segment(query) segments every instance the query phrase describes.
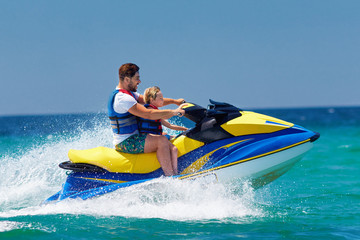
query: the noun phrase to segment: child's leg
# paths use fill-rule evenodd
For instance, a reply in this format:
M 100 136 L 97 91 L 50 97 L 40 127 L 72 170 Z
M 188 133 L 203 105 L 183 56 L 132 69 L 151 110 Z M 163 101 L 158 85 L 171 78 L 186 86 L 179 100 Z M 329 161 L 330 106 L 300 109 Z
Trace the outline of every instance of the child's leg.
M 170 148 L 171 156 L 171 161 L 173 169 L 174 174 L 178 175 L 178 160 L 177 162 L 178 154 L 178 150 L 176 146 L 175 146 L 171 143 L 169 144 Z

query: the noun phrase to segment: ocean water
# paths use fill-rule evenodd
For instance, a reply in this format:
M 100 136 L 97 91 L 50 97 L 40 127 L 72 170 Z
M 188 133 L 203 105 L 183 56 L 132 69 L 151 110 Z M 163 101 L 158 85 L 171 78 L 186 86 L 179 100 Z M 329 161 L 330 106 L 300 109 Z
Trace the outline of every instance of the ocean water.
M 111 132 L 105 114 L 44 115 L 40 116 L 16 116 L 0 117 L 0 239 L 360 239 L 360 106 L 340 108 L 279 109 L 256 110 L 259 112 L 292 122 L 321 133 L 320 139 L 316 141 L 312 150 L 287 173 L 267 186 L 254 190 L 248 182 L 237 181 L 230 184 L 208 183 L 200 181 L 184 181 L 162 178 L 140 185 L 129 187 L 91 200 L 67 200 L 57 204 L 41 205 L 42 201 L 59 191 L 66 178 L 66 172 L 58 167 L 59 162 L 67 161 L 67 153 L 70 148 L 83 149 L 101 146 L 111 147 Z M 183 118 L 174 118 L 173 123 L 191 126 L 190 122 Z

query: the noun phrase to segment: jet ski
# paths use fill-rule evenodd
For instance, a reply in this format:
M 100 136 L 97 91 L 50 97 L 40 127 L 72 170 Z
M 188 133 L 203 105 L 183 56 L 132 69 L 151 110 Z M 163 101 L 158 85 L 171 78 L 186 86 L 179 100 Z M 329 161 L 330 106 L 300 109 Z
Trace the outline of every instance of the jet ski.
M 230 104 L 211 100 L 207 109 L 193 103 L 188 103 L 184 108 L 186 117 L 195 123 L 194 127 L 178 135 L 171 141 L 178 149 L 178 169 L 180 174 L 172 177 L 180 179 L 192 179 L 210 177 L 220 182 L 227 182 L 236 179 L 249 179 L 255 189 L 256 188 L 266 185 L 284 174 L 312 148 L 313 142 L 319 138 L 320 134 L 306 129 L 298 125 L 265 115 L 249 111 L 244 111 Z M 59 167 L 70 171 L 60 191 L 47 199 L 44 203 L 55 202 L 67 199 L 86 199 L 98 196 L 126 187 L 154 179 L 164 175 L 155 153 L 130 154 L 119 152 L 114 149 L 105 147 L 98 147 L 93 149 L 79 150 L 71 150 L 67 153 L 70 161 L 60 163 Z

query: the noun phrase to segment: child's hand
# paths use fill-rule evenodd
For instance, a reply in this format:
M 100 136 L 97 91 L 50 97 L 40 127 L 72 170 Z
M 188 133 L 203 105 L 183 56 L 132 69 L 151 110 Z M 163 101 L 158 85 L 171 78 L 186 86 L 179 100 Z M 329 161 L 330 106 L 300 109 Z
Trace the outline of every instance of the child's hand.
M 186 102 L 183 98 L 179 98 L 181 99 L 176 99 L 175 101 L 176 105 L 180 106 L 182 104 Z

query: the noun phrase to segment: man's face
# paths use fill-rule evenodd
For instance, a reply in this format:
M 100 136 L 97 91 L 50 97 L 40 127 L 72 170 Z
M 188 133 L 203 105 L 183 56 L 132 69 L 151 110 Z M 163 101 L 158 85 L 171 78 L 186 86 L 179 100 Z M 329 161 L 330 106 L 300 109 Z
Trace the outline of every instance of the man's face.
M 141 83 L 140 79 L 139 72 L 136 72 L 134 76 L 128 79 L 131 79 L 129 80 L 129 84 L 128 86 L 130 91 L 135 92 L 137 91 L 137 86 Z

